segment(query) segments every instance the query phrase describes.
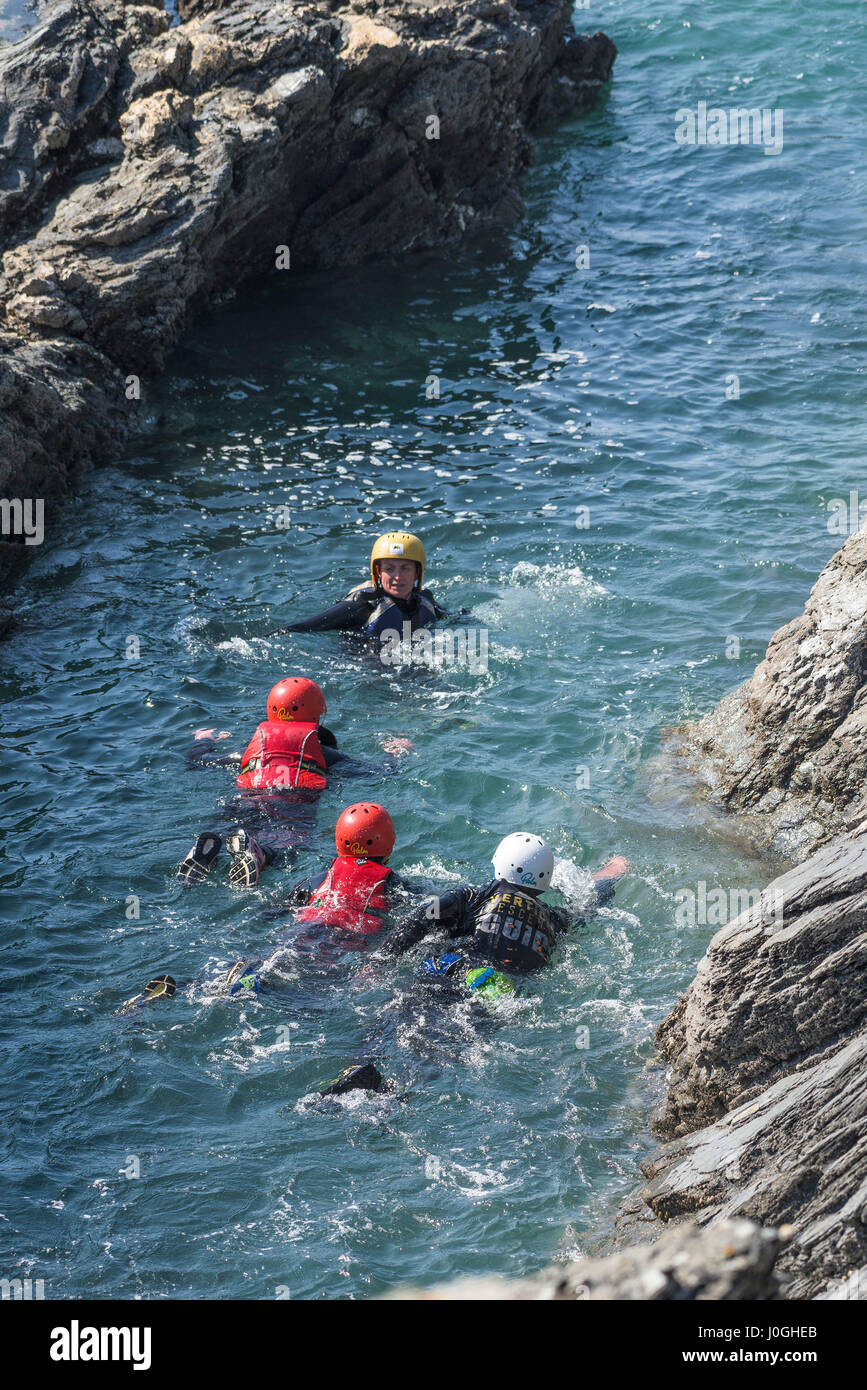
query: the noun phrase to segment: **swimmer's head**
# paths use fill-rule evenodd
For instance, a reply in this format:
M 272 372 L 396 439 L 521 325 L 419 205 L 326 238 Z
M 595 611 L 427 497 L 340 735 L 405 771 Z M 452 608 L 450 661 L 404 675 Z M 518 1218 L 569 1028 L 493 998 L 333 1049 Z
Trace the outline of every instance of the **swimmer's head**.
M 269 721 L 294 721 L 317 724 L 326 711 L 326 704 L 322 689 L 312 680 L 307 678 L 291 677 L 282 680 L 272 688 L 267 701 L 267 716 Z
M 373 547 L 371 554 L 371 574 L 374 585 L 393 598 L 408 598 L 415 587 L 421 588 L 424 578 L 426 558 L 423 544 L 417 536 L 406 532 L 392 532 L 379 537 Z
M 393 849 L 396 836 L 393 822 L 386 809 L 376 803 L 362 802 L 346 808 L 338 820 L 335 832 L 335 842 L 338 855 L 342 857 L 388 859 Z
M 492 864 L 494 880 L 502 880 L 517 886 L 525 886 L 541 890 L 550 888 L 554 869 L 554 855 L 549 845 L 538 836 L 530 833 L 518 832 L 509 835 L 501 841 L 494 853 Z

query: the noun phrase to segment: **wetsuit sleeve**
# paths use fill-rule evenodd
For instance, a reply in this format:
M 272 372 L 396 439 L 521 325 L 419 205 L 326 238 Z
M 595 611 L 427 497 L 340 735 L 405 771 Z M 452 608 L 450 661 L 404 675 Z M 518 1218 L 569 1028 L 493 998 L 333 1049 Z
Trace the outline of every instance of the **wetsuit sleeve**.
M 571 928 L 578 928 L 586 925 L 587 918 L 592 917 L 599 907 L 611 901 L 615 895 L 615 882 L 611 880 L 604 880 L 595 884 L 596 890 L 596 899 L 584 915 L 576 921 L 570 921 L 566 913 L 561 908 L 553 908 L 547 905 L 548 909 L 557 920 L 557 929 L 558 933 L 567 931 Z M 563 926 L 559 925 L 562 920 Z
M 295 884 L 285 899 L 286 905 L 292 907 L 307 906 L 313 893 L 322 886 L 327 877 L 327 873 L 320 873 L 309 876 Z
M 414 884 L 405 879 L 395 871 L 393 869 L 387 882 L 388 891 L 415 896 L 420 896 L 427 891 L 422 887 Z
M 323 747 L 323 754 L 328 768 L 338 767 L 341 776 L 350 777 L 362 777 L 377 779 L 396 774 L 399 770 L 400 760 L 396 755 L 386 754 L 379 765 L 353 758 L 335 749 Z
M 318 736 L 321 747 L 326 747 L 337 750 L 338 745 L 336 737 L 333 732 L 320 724 L 318 728 Z
M 309 905 L 312 894 L 326 881 L 327 871 L 311 875 L 298 882 L 283 896 L 277 902 L 268 904 L 262 911 L 262 915 L 269 919 L 283 917 L 288 910 Z
M 615 895 L 615 882 L 611 879 L 596 883 L 596 889 L 597 897 L 595 906 L 598 907 L 603 905 L 610 901 Z
M 235 767 L 240 764 L 242 756 L 240 752 L 227 753 L 218 751 L 219 746 L 216 740 L 209 738 L 195 740 L 186 757 L 186 765 L 189 771 L 202 767 Z
M 568 931 L 573 924 L 566 911 L 558 907 L 554 907 L 548 904 L 544 904 L 546 911 L 550 914 L 554 927 L 556 933 L 562 934 Z
M 298 621 L 273 631 L 268 636 L 294 632 L 357 631 L 364 627 L 369 617 L 370 607 L 366 601 L 346 599 L 312 617 Z
M 473 889 L 463 888 L 452 891 L 440 898 L 428 897 L 426 903 L 403 920 L 388 937 L 384 949 L 390 954 L 401 954 L 412 947 L 426 935 L 445 928 L 450 936 L 465 934 L 473 928 L 465 926 L 468 905 L 474 895 Z

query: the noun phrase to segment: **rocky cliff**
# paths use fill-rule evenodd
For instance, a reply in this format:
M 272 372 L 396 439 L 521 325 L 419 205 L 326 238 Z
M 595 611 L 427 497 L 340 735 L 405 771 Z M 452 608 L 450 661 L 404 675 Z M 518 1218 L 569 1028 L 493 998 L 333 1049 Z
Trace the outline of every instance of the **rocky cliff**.
M 665 1234 L 652 1246 L 632 1248 L 602 1258 L 581 1260 L 551 1267 L 528 1279 L 469 1278 L 427 1289 L 402 1288 L 389 1297 L 402 1300 L 462 1301 L 467 1300 L 569 1301 L 706 1301 L 773 1300 L 779 1297 L 779 1286 L 773 1271 L 776 1256 L 790 1238 L 790 1231 L 762 1229 L 747 1220 L 724 1221 L 707 1230 L 688 1222 Z
M 705 1224 L 742 1217 L 767 1226 L 792 1225 L 794 1234 L 779 1262 L 787 1297 L 808 1298 L 830 1292 L 847 1280 L 862 1280 L 861 1299 L 867 1296 L 867 837 L 867 828 L 835 841 L 774 882 L 759 905 L 716 933 L 688 991 L 658 1030 L 657 1045 L 671 1067 L 667 1099 L 654 1124 L 656 1135 L 669 1141 L 644 1168 L 650 1182 L 641 1195 L 654 1215 L 667 1222 L 687 1215 Z
M 757 838 L 780 852 L 799 859 L 867 815 L 867 533 L 853 535 L 826 565 L 811 593 L 803 613 L 773 635 L 765 657 L 750 680 L 724 698 L 712 713 L 678 733 L 678 744 L 717 804 L 726 810 L 747 817 Z
M 56 498 L 78 471 L 116 447 L 134 426 L 141 380 L 155 371 L 196 311 L 254 275 L 349 264 L 443 244 L 476 226 L 513 222 L 523 210 L 517 181 L 531 160 L 533 127 L 594 100 L 611 74 L 616 49 L 604 35 L 574 36 L 570 0 L 353 0 L 180 1 L 181 23 L 172 26 L 160 0 L 59 0 L 21 41 L 0 47 L 0 230 L 5 248 L 0 279 L 0 492 L 5 498 Z

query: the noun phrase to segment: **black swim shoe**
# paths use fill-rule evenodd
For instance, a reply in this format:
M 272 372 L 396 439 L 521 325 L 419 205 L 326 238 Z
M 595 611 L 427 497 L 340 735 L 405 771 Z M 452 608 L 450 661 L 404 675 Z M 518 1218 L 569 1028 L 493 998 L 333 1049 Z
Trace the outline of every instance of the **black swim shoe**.
M 374 1063 L 366 1063 L 348 1067 L 342 1071 L 336 1079 L 320 1092 L 322 1097 L 340 1095 L 356 1089 L 378 1092 L 383 1084 L 383 1077 Z
M 253 888 L 258 885 L 261 870 L 265 863 L 265 854 L 254 838 L 243 829 L 238 829 L 227 836 L 226 847 L 233 860 L 229 869 L 229 880 L 233 887 L 241 889 Z
M 222 847 L 221 837 L 213 832 L 205 832 L 198 837 L 195 845 L 178 867 L 177 876 L 188 885 L 201 882 L 210 870 L 218 856 Z

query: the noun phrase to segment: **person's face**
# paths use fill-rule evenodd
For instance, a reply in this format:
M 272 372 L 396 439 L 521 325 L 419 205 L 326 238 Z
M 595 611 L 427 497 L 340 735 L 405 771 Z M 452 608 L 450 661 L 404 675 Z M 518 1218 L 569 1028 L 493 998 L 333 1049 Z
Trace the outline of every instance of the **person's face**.
M 392 597 L 404 599 L 409 597 L 413 589 L 416 577 L 416 564 L 413 560 L 401 559 L 384 559 L 379 566 L 380 583 L 385 593 Z

